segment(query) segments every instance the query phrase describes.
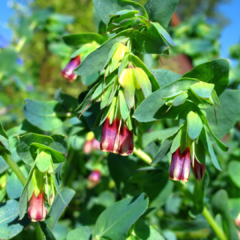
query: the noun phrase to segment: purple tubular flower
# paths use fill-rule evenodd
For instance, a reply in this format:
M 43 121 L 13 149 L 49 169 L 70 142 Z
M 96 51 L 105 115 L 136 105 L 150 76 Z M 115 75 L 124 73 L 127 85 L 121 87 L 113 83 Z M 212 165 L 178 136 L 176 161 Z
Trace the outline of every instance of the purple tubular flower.
M 108 152 L 118 153 L 119 145 L 119 144 L 120 120 L 116 118 L 113 122 L 114 123 L 110 124 L 109 117 L 107 117 L 102 128 L 102 135 L 101 139 L 100 146 L 101 151 Z
M 81 57 L 79 54 L 78 56 L 70 60 L 70 61 L 62 71 L 61 74 L 63 77 L 67 79 L 71 82 L 72 82 L 77 78 L 77 74 L 74 73 L 74 70 L 80 65 L 81 61 Z
M 125 156 L 129 155 L 133 153 L 134 144 L 133 139 L 133 132 L 130 131 L 127 127 L 128 126 L 123 126 L 125 127 L 121 128 L 120 135 L 120 145 L 119 154 Z
M 186 148 L 182 155 L 179 147 L 172 155 L 172 158 L 170 170 L 170 179 L 174 180 L 175 181 L 182 181 L 187 182 L 189 178 L 190 174 L 190 164 L 191 160 L 190 153 L 190 149 L 188 148 Z
M 100 146 L 101 151 L 110 152 L 117 154 L 120 154 L 125 156 L 131 154 L 132 154 L 134 145 L 133 140 L 133 133 L 128 129 L 126 125 L 122 125 L 120 120 L 117 118 L 114 120 L 112 124 L 110 124 L 109 119 L 108 117 L 104 123 L 102 130 L 102 135 L 101 139 Z
M 34 191 L 30 200 L 29 199 L 28 215 L 30 219 L 32 222 L 43 221 L 46 219 L 47 211 L 45 204 L 44 194 L 41 192 L 39 193 L 37 197 L 36 198 Z
M 200 164 L 196 159 L 195 157 L 194 159 L 194 164 L 191 164 L 192 171 L 194 175 L 195 179 L 201 181 L 203 179 L 205 172 L 205 162 L 204 164 Z

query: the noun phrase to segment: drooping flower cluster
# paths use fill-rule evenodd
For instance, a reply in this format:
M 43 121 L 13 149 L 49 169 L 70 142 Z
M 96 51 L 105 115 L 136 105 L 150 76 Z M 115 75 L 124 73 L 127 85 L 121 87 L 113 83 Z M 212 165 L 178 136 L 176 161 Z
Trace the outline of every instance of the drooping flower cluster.
M 127 125 L 123 120 L 118 117 L 115 118 L 117 119 L 114 119 L 112 124 L 110 124 L 110 119 L 108 116 L 103 125 L 102 134 L 100 145 L 101 150 L 106 152 L 110 152 L 123 155 L 127 155 L 132 154 L 134 146 L 133 139 L 133 132 L 129 130 Z
M 191 153 L 190 148 L 187 147 L 184 151 L 184 152 L 181 153 L 180 146 L 172 155 L 172 159 L 170 169 L 170 179 L 174 180 L 175 181 L 182 181 L 187 182 L 189 178 L 190 174 L 190 165 L 195 178 L 200 181 L 203 179 L 205 171 L 205 161 L 203 164 L 199 163 L 195 157 L 192 161 L 191 157 Z
M 91 96 L 87 95 L 85 99 L 78 109 L 80 108 L 80 114 L 90 106 L 93 101 L 100 102 L 100 106 L 102 110 L 96 122 L 96 126 L 102 125 L 102 135 L 100 145 L 100 150 L 117 154 L 126 155 L 132 154 L 134 146 L 133 136 L 135 125 L 136 127 L 135 120 L 131 119 L 134 112 L 136 104 L 140 103 L 143 99 L 152 93 L 151 73 L 145 71 L 140 67 L 144 63 L 130 52 L 129 39 L 124 40 L 124 41 L 114 44 L 109 54 L 108 60 L 105 66 L 105 70 L 101 80 L 92 89 Z M 88 104 L 84 103 L 89 99 Z

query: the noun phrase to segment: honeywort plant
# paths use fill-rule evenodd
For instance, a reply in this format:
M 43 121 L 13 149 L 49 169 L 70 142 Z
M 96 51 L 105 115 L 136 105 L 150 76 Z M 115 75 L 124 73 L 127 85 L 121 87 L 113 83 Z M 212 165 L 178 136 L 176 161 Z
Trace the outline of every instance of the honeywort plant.
M 209 175 L 220 174 L 222 170 L 215 152 L 227 152 L 229 148 L 221 139 L 232 129 L 240 117 L 240 99 L 239 90 L 226 89 L 229 83 L 229 64 L 227 60 L 218 59 L 200 64 L 182 76 L 173 72 L 161 69 L 149 69 L 146 59 L 152 58 L 152 54 L 170 54 L 170 49 L 176 45 L 166 30 L 179 0 L 150 0 L 143 6 L 136 2 L 125 0 L 93 0 L 98 20 L 98 33 L 82 33 L 62 36 L 63 42 L 72 49 L 72 53 L 61 74 L 67 81 L 72 82 L 79 76 L 83 77 L 88 89 L 75 98 L 58 90 L 54 96 L 55 100 L 42 102 L 38 100 L 26 99 L 24 109 L 25 120 L 21 125 L 6 132 L 0 123 L 0 155 L 1 173 L 8 169 L 7 194 L 1 190 L 0 238 L 7 239 L 29 239 L 94 239 L 130 240 L 145 239 L 174 239 L 174 237 L 189 239 L 215 239 L 238 239 L 237 231 L 229 212 L 227 191 L 219 190 L 221 185 L 216 181 L 209 193 L 215 193 L 211 201 L 206 197 Z M 198 231 L 184 231 L 184 227 L 177 228 L 173 226 L 177 222 L 167 222 L 164 218 L 170 216 L 179 212 L 177 225 L 193 221 Z M 64 212 L 71 219 L 71 223 L 58 221 Z M 21 39 L 17 49 L 11 50 L 15 55 L 27 40 Z M 42 20 L 39 14 L 33 18 L 36 27 Z M 2 71 L 1 79 L 8 79 L 8 73 Z M 87 179 L 79 179 L 78 175 L 86 175 L 89 170 Z M 5 183 L 4 174 L 0 179 L 0 183 Z M 18 179 L 23 186 L 14 184 Z M 190 177 L 191 168 L 195 179 Z M 164 204 L 165 214 L 160 210 Z M 55 20 L 63 19 L 58 14 Z M 179 200 L 184 203 L 181 210 Z M 171 127 L 163 129 L 163 124 Z M 16 192 L 10 191 L 17 186 Z M 205 29 L 206 25 L 200 24 Z M 61 237 L 61 231 L 65 231 Z M 176 30 L 175 39 L 178 35 Z

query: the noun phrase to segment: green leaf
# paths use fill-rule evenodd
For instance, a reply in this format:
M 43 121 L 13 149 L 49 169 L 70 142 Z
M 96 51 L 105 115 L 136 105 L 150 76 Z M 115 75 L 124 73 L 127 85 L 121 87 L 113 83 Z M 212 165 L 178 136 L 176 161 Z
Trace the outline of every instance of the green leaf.
M 36 161 L 34 165 L 32 167 L 30 171 L 27 179 L 22 191 L 19 201 L 18 207 L 19 219 L 21 220 L 24 216 L 26 212 L 27 208 L 28 200 L 28 186 L 32 177 L 33 173 L 33 172 L 35 169 L 35 168 L 37 161 Z
M 108 106 L 108 100 L 110 99 L 110 95 L 112 97 L 111 101 L 112 100 L 114 96 L 112 96 L 112 94 L 111 94 L 115 88 L 114 86 L 116 85 L 114 83 L 112 84 L 107 88 L 103 94 L 102 100 L 100 105 L 102 110 L 104 108 L 107 106 Z
M 155 27 L 155 26 L 151 24 L 150 28 L 149 28 L 144 31 L 139 32 L 139 31 L 134 32 L 134 39 L 133 43 L 134 47 L 136 44 L 136 47 L 140 53 L 145 54 L 160 54 L 169 49 L 169 47 L 166 42 L 162 37 L 158 31 Z
M 7 202 L 3 203 L 0 204 L 0 235 L 1 239 L 11 239 L 15 236 L 19 234 L 29 223 L 29 221 L 19 221 L 18 218 L 18 202 L 14 200 L 8 200 Z
M 159 23 L 155 22 L 151 22 L 151 24 L 153 24 L 156 29 L 157 29 L 159 33 L 163 38 L 166 42 L 174 46 L 176 46 L 172 39 L 168 33 Z
M 178 130 L 178 127 L 171 127 L 173 128 L 169 128 L 158 130 L 153 131 L 144 133 L 142 139 L 142 146 L 143 148 L 147 147 L 150 143 L 156 140 L 161 140 L 162 142 L 168 137 Z
M 123 90 L 121 88 L 118 93 L 120 106 L 120 112 L 122 117 L 125 122 L 128 117 L 130 113 L 130 111 L 127 104 L 124 94 Z
M 202 164 L 204 164 L 205 163 L 206 155 L 207 154 L 204 147 L 203 143 L 200 141 L 196 142 L 195 143 L 195 156 L 198 162 Z
M 205 115 L 202 114 L 201 117 L 203 121 L 203 122 L 206 126 L 213 137 L 217 144 L 221 149 L 221 150 L 225 152 L 228 151 L 229 147 L 228 147 L 219 140 L 212 131 L 205 116 Z
M 170 150 L 171 146 L 173 142 L 173 140 L 178 132 L 180 130 L 176 130 L 178 131 L 176 132 L 172 135 L 164 140 L 160 147 L 160 148 L 153 160 L 152 164 L 155 164 L 162 160 L 167 154 Z
M 240 188 L 240 178 L 239 174 L 240 168 L 240 163 L 236 161 L 231 161 L 228 166 L 228 172 L 231 179 L 238 188 Z
M 201 81 L 214 84 L 215 86 L 215 92 L 216 90 L 218 96 L 222 94 L 228 85 L 229 81 L 229 63 L 227 60 L 223 59 L 219 59 L 213 61 L 201 64 L 197 66 L 187 73 L 182 76 L 185 77 L 196 78 Z
M 138 67 L 142 69 L 147 75 L 152 85 L 152 91 L 155 91 L 159 89 L 160 87 L 160 86 L 153 74 L 151 72 L 143 62 L 136 56 L 132 54 L 130 54 L 130 60 L 136 68 L 137 67 Z
M 124 69 L 127 68 L 129 62 L 129 58 L 130 54 L 129 52 L 125 54 L 119 66 L 118 71 L 118 76 L 119 78 L 121 74 Z
M 212 103 L 216 106 L 214 107 L 220 107 L 220 103 L 219 99 L 215 90 L 213 89 L 212 93 L 211 98 Z
M 157 22 L 162 25 L 165 29 L 167 28 L 170 21 L 171 17 L 175 10 L 179 1 L 180 0 L 148 0 L 144 6 L 147 11 L 150 20 L 154 22 Z
M 122 196 L 126 196 L 129 188 L 133 185 L 129 183 L 129 179 L 136 173 L 137 167 L 137 158 L 133 156 L 125 156 L 117 155 L 110 153 L 108 156 L 108 167 L 111 175 L 116 185 L 116 187 Z
M 182 78 L 158 90 L 153 93 L 142 102 L 135 111 L 134 116 L 138 121 L 143 122 L 149 122 L 164 117 L 160 111 L 159 109 L 164 105 L 165 101 L 165 100 L 162 99 L 165 98 L 177 92 L 181 91 L 185 91 L 193 84 L 197 82 L 197 80 L 188 78 Z
M 103 92 L 104 91 L 108 88 L 107 87 L 115 81 L 117 77 L 116 74 L 116 72 L 111 73 L 109 76 L 106 77 L 105 82 L 104 84 L 104 79 L 102 79 L 95 89 L 91 97 L 91 100 L 93 100 L 100 96 Z
M 124 88 L 124 93 L 126 100 L 127 104 L 130 110 L 134 105 L 135 101 L 135 97 L 136 81 L 137 81 L 134 73 L 133 68 L 126 68 L 122 73 L 119 79 L 118 80 L 119 84 Z
M 98 83 L 94 85 L 95 86 L 91 88 L 86 95 L 84 99 L 80 104 L 75 110 L 75 111 L 79 113 L 83 113 L 85 111 L 89 108 L 90 108 L 94 100 L 93 98 L 92 100 L 93 95 L 94 97 L 95 91 L 101 83 L 102 82 L 98 82 Z M 100 96 L 100 93 L 99 94 Z
M 205 82 L 200 81 L 200 82 L 197 83 L 191 86 L 190 89 L 198 96 L 202 98 L 206 98 L 205 99 L 209 98 L 212 94 L 213 88 L 214 90 L 214 84 L 209 84 Z
M 57 240 L 54 235 L 50 227 L 44 222 L 39 222 L 41 228 L 46 238 L 46 240 Z
M 64 44 L 65 43 L 59 42 L 52 42 L 54 43 L 50 43 L 48 49 L 49 47 L 50 52 L 52 52 L 52 53 L 57 55 L 58 56 L 65 58 L 69 58 L 70 57 L 72 53 L 72 49 Z
M 46 172 L 49 168 L 51 164 L 51 160 L 52 160 L 51 154 L 47 153 L 49 152 L 41 151 L 37 156 L 37 160 L 36 158 L 37 163 L 36 165 L 39 170 L 39 171 L 44 172 Z
M 200 135 L 200 139 L 205 148 L 210 155 L 210 157 L 214 166 L 220 171 L 222 171 L 215 154 L 211 143 L 207 135 L 207 133 L 205 128 L 203 128 Z
M 51 228 L 53 231 L 60 217 L 66 208 L 67 207 L 66 204 L 69 204 L 75 194 L 75 191 L 69 188 L 64 188 L 62 192 L 61 193 L 63 200 L 64 198 L 64 203 L 62 200 L 60 196 L 58 194 L 55 198 L 49 214 L 53 221 L 51 225 Z
M 33 125 L 45 131 L 51 131 L 55 129 L 60 128 L 62 125 L 62 121 L 60 118 L 64 113 L 61 105 L 56 101 L 51 101 L 43 102 L 34 100 L 26 99 L 25 100 L 24 114 L 27 120 Z
M 136 237 L 137 235 L 137 239 L 148 240 L 164 240 L 164 239 L 161 235 L 156 229 L 151 226 L 147 225 L 142 219 L 140 219 L 135 223 L 134 227 L 134 231 Z
M 201 119 L 197 113 L 191 111 L 191 112 L 188 113 L 187 117 L 188 133 L 189 137 L 193 140 L 195 140 L 200 134 L 202 130 L 203 126 L 202 120 Z
M 51 144 L 51 148 L 53 148 L 53 149 L 66 155 L 68 154 L 68 148 L 67 141 L 67 137 L 60 134 L 53 134 L 55 135 L 51 135 L 52 140 L 53 138 L 53 143 Z
M 55 92 L 54 97 L 54 99 L 58 101 L 63 107 L 64 109 L 69 111 L 73 111 L 78 105 L 77 99 L 69 95 L 62 92 L 62 88 L 60 88 Z
M 91 237 L 92 229 L 90 227 L 86 226 L 81 226 L 77 228 L 73 230 L 72 230 L 68 233 L 67 238 L 66 240 L 87 240 L 91 239 Z
M 143 92 L 145 98 L 149 96 L 152 92 L 152 86 L 146 73 L 140 68 L 133 68 L 133 71 L 137 81 L 141 88 Z
M 103 37 L 101 35 L 94 33 L 79 33 L 81 34 L 76 34 L 66 35 L 62 37 L 63 40 L 65 44 L 74 48 L 78 48 L 82 46 L 81 45 L 93 42 L 94 41 L 100 44 L 102 44 L 104 41 Z
M 98 14 L 102 20 L 107 26 L 108 24 L 110 19 L 110 15 L 113 15 L 122 10 L 137 10 L 140 12 L 136 15 L 140 15 L 145 17 L 148 18 L 148 16 L 146 10 L 138 3 L 133 1 L 125 0 L 120 1 L 118 0 L 93 0 L 93 3 L 96 10 Z
M 17 152 L 19 156 L 26 164 L 31 165 L 34 163 L 34 160 L 31 154 L 30 149 L 30 145 L 33 143 L 37 143 L 44 144 L 48 146 L 52 144 L 53 144 L 53 139 L 50 137 L 42 135 L 32 133 L 28 133 L 18 138 Z
M 128 198 L 115 203 L 102 212 L 97 221 L 93 229 L 92 236 L 93 240 L 98 240 L 96 239 L 104 238 L 118 240 L 125 240 L 129 229 L 134 222 L 146 211 L 148 204 L 148 198 L 143 194 L 135 197 Z
M 182 125 L 178 130 L 176 134 L 175 133 L 175 137 L 173 137 L 173 141 L 170 149 L 170 153 L 173 153 L 180 147 L 181 143 L 182 135 L 185 133 L 181 130 L 183 130 Z M 170 138 L 171 140 L 171 137 Z
M 117 104 L 116 99 L 115 97 L 113 100 L 113 101 L 110 106 L 106 107 L 105 109 L 101 111 L 99 115 L 98 115 L 94 126 L 95 128 L 103 124 L 106 119 L 111 112 L 111 111 L 113 108 L 116 109 L 118 109 L 114 106 Z
M 214 107 L 209 108 L 202 110 L 205 114 L 211 130 L 216 136 L 217 137 L 221 139 L 221 138 L 225 136 L 236 123 L 240 118 L 240 91 L 238 90 L 226 90 L 220 97 L 219 99 L 221 107 L 220 109 L 216 108 L 217 123 L 214 112 Z
M 97 49 L 86 57 L 85 59 L 75 71 L 75 73 L 81 76 L 87 76 L 102 70 L 104 67 L 108 58 L 109 53 L 112 47 L 115 43 L 121 42 L 129 37 L 131 33 L 131 30 L 125 30 L 111 38 Z
M 234 224 L 234 222 L 232 218 L 228 204 L 228 199 L 227 192 L 224 190 L 220 190 L 213 196 L 212 201 L 212 207 L 214 211 L 215 215 L 216 214 L 220 213 L 222 218 L 222 223 L 223 231 L 228 239 L 234 240 L 238 240 L 239 239 L 237 231 L 237 229 Z
M 82 83 L 86 86 L 92 85 L 94 83 L 99 79 L 99 73 L 93 73 L 93 74 L 86 76 L 82 76 L 81 79 Z
M 7 178 L 6 189 L 7 193 L 9 198 L 14 199 L 15 199 L 19 198 L 23 189 L 23 187 L 20 181 L 16 175 L 12 170 L 8 170 Z M 25 166 L 20 167 L 20 168 L 25 177 L 27 177 L 28 173 L 25 167 Z
M 155 69 L 151 70 L 151 71 L 153 75 L 156 79 L 161 87 L 161 88 L 165 87 L 165 86 L 170 84 L 181 78 L 182 76 L 178 74 L 168 70 L 164 69 Z
M 55 176 L 56 175 L 51 174 L 51 177 L 54 183 L 56 189 L 58 193 L 58 194 L 60 197 L 63 203 L 63 205 L 64 203 L 66 207 L 67 203 L 65 201 L 61 191 L 60 190 L 59 185 Z
M 0 154 L 1 156 L 1 151 L 5 152 L 3 151 L 5 151 L 9 154 L 11 154 L 9 141 L 8 136 L 5 131 L 0 121 Z
M 175 98 L 172 103 L 173 106 L 178 106 L 184 103 L 185 103 L 186 99 L 188 98 L 188 94 L 185 92 L 182 93 Z

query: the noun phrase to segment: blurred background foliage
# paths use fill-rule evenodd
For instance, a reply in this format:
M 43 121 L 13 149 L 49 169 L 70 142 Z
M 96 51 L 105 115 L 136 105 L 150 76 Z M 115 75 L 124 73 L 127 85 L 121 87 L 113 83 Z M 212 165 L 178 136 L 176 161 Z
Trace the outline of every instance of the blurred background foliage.
M 82 84 L 80 77 L 73 83 L 67 82 L 60 74 L 62 69 L 66 65 L 73 50 L 62 43 L 61 37 L 70 33 L 98 31 L 95 23 L 99 21 L 93 10 L 92 0 L 70 0 L 66 1 L 52 0 L 35 0 L 27 3 L 27 7 L 23 8 L 19 3 L 15 2 L 12 6 L 16 11 L 9 24 L 14 33 L 12 41 L 8 46 L 0 49 L 0 121 L 12 136 L 12 141 L 14 146 L 14 136 L 30 131 L 44 134 L 48 133 L 33 126 L 25 120 L 22 124 L 24 117 L 23 111 L 25 98 L 33 99 L 41 101 L 53 100 L 55 92 L 60 88 L 65 93 L 77 98 L 80 93 L 88 88 Z M 122 196 L 138 194 L 140 190 L 147 193 L 151 201 L 150 207 L 157 207 L 148 215 L 147 222 L 163 232 L 167 239 L 214 239 L 214 235 L 202 216 L 190 218 L 189 211 L 194 203 L 180 193 L 182 189 L 178 184 L 174 185 L 168 178 L 167 173 L 169 158 L 162 164 L 164 171 L 149 171 L 146 179 L 146 171 L 135 172 L 145 164 L 137 161 L 137 157 L 131 155 L 131 163 L 122 157 L 110 154 L 107 158 L 106 154 L 98 151 L 91 154 L 85 154 L 82 150 L 86 139 L 85 135 L 88 131 L 83 120 L 79 122 L 76 117 L 64 122 L 63 127 L 52 132 L 67 134 L 70 148 L 68 159 L 63 168 L 63 186 L 69 186 L 75 190 L 76 194 L 54 232 L 58 240 L 65 239 L 67 231 L 81 225 L 93 225 L 101 211 L 111 205 Z M 220 48 L 219 37 L 222 27 L 228 23 L 227 19 L 219 15 L 216 9 L 219 4 L 230 0 L 199 0 L 193 1 L 181 0 L 177 10 L 178 17 L 177 22 L 173 20 L 169 30 L 177 46 L 171 52 L 170 56 L 148 56 L 144 59 L 147 66 L 157 68 L 164 68 L 183 74 L 199 63 L 212 60 L 220 56 Z M 207 168 L 211 181 L 206 193 L 206 202 L 210 205 L 211 198 L 219 189 L 225 188 L 229 196 L 228 203 L 231 210 L 230 217 L 236 219 L 240 210 L 239 176 L 234 171 L 240 167 L 239 159 L 240 155 L 239 144 L 240 137 L 238 124 L 224 139 L 231 150 L 226 154 L 222 154 L 220 150 L 216 148 L 220 164 L 224 170 L 221 174 L 207 161 Z M 152 156 L 156 152 L 160 142 L 174 130 L 175 122 L 170 120 L 158 122 L 153 126 L 145 126 L 156 132 L 155 136 L 149 132 L 138 138 L 138 144 L 143 146 L 145 151 Z M 230 48 L 230 57 L 237 60 L 238 64 L 231 70 L 231 88 L 239 88 L 240 78 L 240 45 L 236 44 Z M 89 183 L 86 177 L 96 168 L 101 170 L 101 182 L 94 188 L 87 188 Z M 2 174 L 0 178 L 0 200 L 4 199 L 6 192 L 6 175 Z M 187 187 L 190 192 L 194 190 L 194 182 L 192 174 Z M 20 131 L 15 130 L 10 128 L 20 125 Z M 25 239 L 24 233 L 15 239 Z M 76 98 L 72 103 L 73 108 L 77 106 Z M 218 214 L 217 221 L 222 222 L 222 217 Z M 141 5 L 146 2 L 141 0 Z M 33 239 L 30 234 L 28 239 Z M 170 128 L 167 133 L 166 127 Z
M 21 53 L 17 57 L 17 64 L 13 67 L 15 71 L 11 78 L 2 79 L 0 87 L 5 90 L 1 97 L 0 106 L 5 107 L 14 114 L 8 116 L 6 120 L 8 122 L 10 116 L 11 120 L 19 123 L 23 117 L 21 110 L 24 104 L 23 99 L 27 97 L 41 100 L 44 99 L 48 100 L 52 98 L 56 90 L 61 86 L 65 93 L 69 93 L 76 98 L 85 88 L 79 79 L 71 84 L 63 80 L 60 72 L 69 60 L 72 50 L 62 43 L 61 38 L 64 34 L 97 31 L 96 23 L 97 17 L 93 9 L 92 1 L 82 0 L 72 0 L 67 2 L 52 0 L 47 1 L 39 0 L 29 1 L 25 0 L 20 3 L 14 0 L 11 4 L 15 12 L 9 23 L 10 28 L 13 30 L 12 42 L 8 44 L 13 48 L 20 49 Z M 177 14 L 181 22 L 173 23 L 174 27 L 170 29 L 178 47 L 171 52 L 171 57 L 162 57 L 156 60 L 153 66 L 172 70 L 181 74 L 190 70 L 192 66 L 211 59 L 219 57 L 219 44 L 218 39 L 220 32 L 219 26 L 226 25 L 227 21 L 222 14 L 220 19 L 216 7 L 223 2 L 228 2 L 231 0 L 218 0 L 190 1 L 181 0 L 177 9 Z M 218 23 L 216 27 L 208 24 L 212 22 Z M 190 58 L 190 62 L 186 57 L 181 55 L 182 52 Z M 147 1 L 139 0 L 140 3 L 143 4 Z M 17 89 L 22 91 L 15 91 Z

